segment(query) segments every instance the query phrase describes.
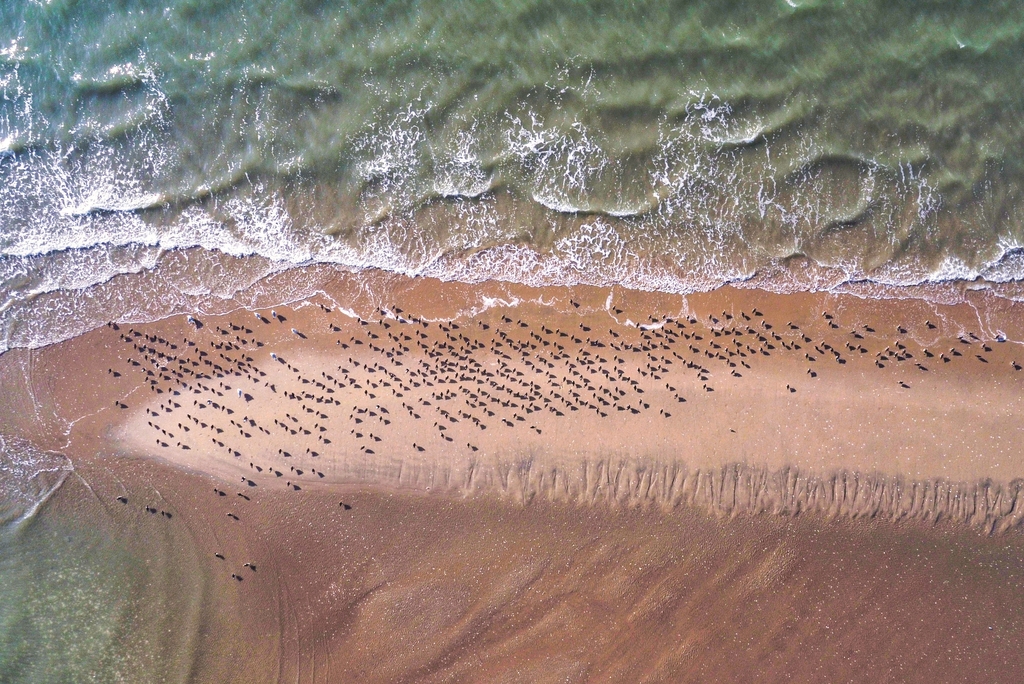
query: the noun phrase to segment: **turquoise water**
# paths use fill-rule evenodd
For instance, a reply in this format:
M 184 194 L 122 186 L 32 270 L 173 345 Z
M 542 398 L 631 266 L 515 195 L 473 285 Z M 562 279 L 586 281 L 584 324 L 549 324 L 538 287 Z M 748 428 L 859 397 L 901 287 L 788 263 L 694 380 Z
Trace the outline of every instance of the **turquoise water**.
M 126 634 L 134 597 L 139 591 L 137 574 L 124 567 L 124 553 L 118 553 L 114 540 L 105 540 L 87 530 L 67 530 L 60 526 L 32 520 L 16 533 L 6 530 L 0 533 L 0 646 L 0 680 L 7 682 L 84 682 L 143 681 L 139 677 L 154 658 L 137 644 L 130 644 Z
M 75 331 L 46 332 L 32 320 L 75 317 L 84 328 L 109 318 L 144 318 L 181 304 L 182 293 L 229 293 L 269 272 L 317 262 L 468 280 L 495 278 L 539 284 L 585 282 L 685 293 L 743 280 L 778 289 L 827 289 L 862 280 L 892 287 L 953 280 L 1016 281 L 1024 272 L 1020 151 L 1024 139 L 1021 3 L 921 2 L 493 2 L 117 2 L 11 0 L 0 7 L 0 313 L 6 346 L 37 345 Z M 123 274 L 158 277 L 176 269 L 166 300 L 148 309 L 93 301 L 91 289 Z M 199 250 L 189 266 L 167 266 L 168 254 L 190 246 Z M 224 267 L 230 256 L 248 264 Z
M 330 3 L 326 2 L 7 2 L 0 9 L 0 291 L 7 346 L 45 343 L 45 332 L 25 329 L 25 319 L 61 315 L 106 320 L 75 297 L 119 275 L 158 273 L 168 251 L 196 246 L 206 264 L 229 256 L 254 259 L 245 278 L 315 261 L 467 280 L 498 278 L 540 284 L 582 282 L 686 292 L 754 278 L 789 289 L 822 289 L 862 279 L 891 286 L 960 279 L 1017 280 L 1024 272 L 1019 196 L 1023 124 L 1020 3 L 820 2 L 585 3 L 519 2 Z M 192 290 L 232 292 L 241 275 L 220 275 L 193 277 Z
M 209 635 L 212 619 L 202 611 L 210 601 L 205 573 L 185 537 L 155 533 L 150 516 L 131 516 L 128 507 L 110 509 L 64 456 L 35 449 L 23 441 L 0 438 L 0 681 L 34 683 L 188 682 L 199 672 L 217 671 L 206 667 L 195 649 L 201 638 L 209 657 L 217 656 L 216 640 Z

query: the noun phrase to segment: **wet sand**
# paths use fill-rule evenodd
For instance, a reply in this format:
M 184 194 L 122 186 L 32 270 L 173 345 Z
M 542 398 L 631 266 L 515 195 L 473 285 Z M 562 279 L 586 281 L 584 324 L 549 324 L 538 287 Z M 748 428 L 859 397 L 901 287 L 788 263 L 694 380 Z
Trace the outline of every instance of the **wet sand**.
M 149 648 L 192 658 L 168 669 L 171 681 L 573 681 L 1014 681 L 1024 663 L 1018 644 L 1024 630 L 1023 545 L 1017 535 L 986 536 L 959 528 L 916 523 L 768 515 L 725 518 L 684 506 L 668 515 L 653 509 L 574 505 L 540 500 L 516 507 L 487 496 L 467 499 L 365 488 L 293 493 L 262 490 L 242 506 L 235 497 L 240 488 L 224 486 L 229 497 L 219 497 L 210 478 L 148 462 L 120 463 L 110 470 L 87 464 L 79 471 L 102 500 L 124 495 L 128 504 L 111 503 L 105 523 L 149 570 L 144 583 L 163 585 L 163 574 L 182 565 L 198 593 L 159 603 L 142 600 L 130 619 L 148 638 Z M 84 504 L 64 505 L 82 492 L 68 488 L 48 515 L 80 514 Z M 197 561 L 172 544 L 159 545 L 162 537 L 185 539 L 208 555 Z M 144 505 L 172 513 L 172 518 L 145 512 Z
M 364 274 L 294 306 L 110 326 L 36 352 L 15 351 L 0 357 L 3 429 L 65 454 L 126 531 L 141 525 L 184 526 L 206 564 L 211 590 L 225 602 L 218 639 L 209 636 L 208 660 L 240 667 L 237 679 L 562 681 L 805 680 L 936 680 L 952 672 L 998 679 L 1024 664 L 1012 642 L 1020 637 L 1021 400 L 1024 324 L 1015 305 L 982 296 L 955 306 L 728 289 L 685 297 L 585 288 L 540 290 L 501 284 L 468 285 Z

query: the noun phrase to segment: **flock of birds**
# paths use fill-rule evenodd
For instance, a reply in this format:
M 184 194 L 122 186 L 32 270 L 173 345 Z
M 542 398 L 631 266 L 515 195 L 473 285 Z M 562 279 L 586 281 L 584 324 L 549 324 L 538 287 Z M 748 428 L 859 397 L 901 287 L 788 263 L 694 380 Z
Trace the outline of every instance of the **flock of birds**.
M 901 324 L 887 337 L 866 324 L 843 331 L 835 315 L 823 311 L 823 321 L 844 343 L 834 346 L 791 323 L 776 328 L 758 309 L 706 317 L 660 318 L 598 330 L 591 317 L 566 317 L 574 326 L 562 328 L 510 317 L 461 323 L 429 321 L 395 307 L 378 307 L 374 319 L 332 319 L 333 310 L 320 304 L 327 326 L 317 332 L 288 328 L 284 314 L 254 312 L 250 323 L 229 321 L 209 326 L 189 315 L 190 334 L 175 340 L 110 323 L 125 346 L 124 367 L 106 371 L 116 378 L 135 374 L 154 397 L 143 406 L 156 451 L 178 450 L 231 459 L 245 470 L 235 497 L 240 506 L 251 500 L 250 489 L 280 483 L 293 492 L 325 478 L 332 453 L 360 454 L 369 459 L 438 450 L 471 455 L 492 445 L 544 434 L 544 430 L 570 430 L 583 424 L 579 419 L 670 420 L 685 416 L 685 404 L 751 371 L 759 359 L 777 354 L 790 354 L 806 363 L 806 382 L 814 381 L 828 364 L 871 363 L 874 367 L 929 372 L 936 365 L 968 360 L 988 364 L 992 345 L 967 332 L 949 349 L 928 349 L 916 343 Z M 912 386 L 901 371 L 892 380 L 905 390 Z M 295 341 L 283 345 L 280 334 L 290 331 Z M 784 390 L 795 394 L 799 384 L 794 378 Z M 129 409 L 127 397 L 114 403 L 119 409 Z M 273 340 L 289 352 L 269 350 Z M 228 492 L 214 487 L 213 496 L 228 497 Z M 243 581 L 242 571 L 231 573 L 232 580 Z

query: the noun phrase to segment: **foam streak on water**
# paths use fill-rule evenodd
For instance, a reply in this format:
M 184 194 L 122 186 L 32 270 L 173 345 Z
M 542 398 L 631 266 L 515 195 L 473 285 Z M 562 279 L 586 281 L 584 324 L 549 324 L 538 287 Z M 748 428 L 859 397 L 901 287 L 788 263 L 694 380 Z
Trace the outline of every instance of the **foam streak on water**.
M 69 459 L 59 454 L 42 452 L 26 442 L 13 438 L 0 436 L 0 533 L 7 534 L 17 529 L 34 515 L 38 510 L 59 488 L 73 469 Z
M 684 6 L 648 0 L 626 9 L 614 4 L 505 0 L 492 7 L 473 2 L 336 3 L 253 0 L 148 3 L 43 3 L 15 0 L 0 10 L 0 347 L 46 344 L 110 318 L 160 316 L 218 292 L 231 296 L 260 277 L 291 267 L 320 264 L 467 280 L 501 279 L 538 285 L 583 283 L 691 293 L 741 281 L 779 291 L 836 288 L 867 282 L 891 292 L 923 284 L 954 281 L 1013 282 L 1024 277 L 1020 149 L 1024 141 L 1020 51 L 1024 25 L 1012 4 L 945 8 L 912 2 L 782 3 L 744 7 L 710 1 Z M 143 298 L 158 280 L 166 289 L 148 306 L 111 305 L 111 292 L 121 286 L 124 300 Z

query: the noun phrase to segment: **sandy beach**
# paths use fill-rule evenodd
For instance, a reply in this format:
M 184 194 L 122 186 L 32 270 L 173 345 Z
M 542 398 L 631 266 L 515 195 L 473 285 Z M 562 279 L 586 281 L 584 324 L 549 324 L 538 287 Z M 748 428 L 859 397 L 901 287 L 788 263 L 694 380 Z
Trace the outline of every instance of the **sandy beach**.
M 4 433 L 65 454 L 102 507 L 112 531 L 181 529 L 208 591 L 224 608 L 207 617 L 195 664 L 199 680 L 278 681 L 716 681 L 755 680 L 934 681 L 958 674 L 999 680 L 1024 665 L 1014 643 L 1021 635 L 1022 384 L 1019 306 L 982 295 L 954 305 L 818 294 L 781 295 L 730 288 L 688 297 L 595 288 L 535 288 L 497 283 L 463 284 L 362 273 L 305 302 L 207 317 L 201 311 L 146 325 L 114 323 L 58 345 L 0 356 Z M 136 553 L 155 554 L 149 540 Z

